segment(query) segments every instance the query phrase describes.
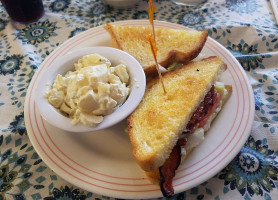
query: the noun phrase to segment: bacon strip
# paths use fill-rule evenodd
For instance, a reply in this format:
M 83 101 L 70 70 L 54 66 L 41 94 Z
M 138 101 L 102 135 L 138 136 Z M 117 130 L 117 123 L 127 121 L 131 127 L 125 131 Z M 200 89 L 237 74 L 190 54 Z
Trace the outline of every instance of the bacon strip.
M 184 133 L 188 133 L 192 134 L 198 128 L 202 128 L 206 123 L 212 113 L 214 112 L 218 105 L 220 100 L 221 95 L 215 90 L 214 86 L 212 86 L 210 90 L 205 97 L 198 108 L 194 113 L 191 118 L 184 132 Z
M 166 161 L 163 166 L 159 168 L 160 178 L 161 178 L 160 183 L 160 187 L 164 197 L 171 197 L 174 195 L 174 191 L 172 183 L 173 183 L 173 177 L 175 176 L 175 172 L 179 165 L 180 165 L 181 157 L 181 147 L 178 145 L 176 145 L 173 149 L 169 157 Z
M 173 183 L 173 179 L 176 170 L 179 166 L 181 161 L 181 146 L 184 146 L 187 142 L 185 137 L 183 137 L 178 140 L 169 157 L 165 162 L 159 169 L 160 177 L 160 187 L 164 197 L 171 198 L 174 194 Z M 200 104 L 199 108 L 195 111 L 190 120 L 183 134 L 189 134 L 187 133 L 193 134 L 197 128 L 202 128 L 206 123 L 210 116 L 215 110 L 220 102 L 221 96 L 215 89 L 213 85 L 210 90 L 205 97 L 203 102 Z

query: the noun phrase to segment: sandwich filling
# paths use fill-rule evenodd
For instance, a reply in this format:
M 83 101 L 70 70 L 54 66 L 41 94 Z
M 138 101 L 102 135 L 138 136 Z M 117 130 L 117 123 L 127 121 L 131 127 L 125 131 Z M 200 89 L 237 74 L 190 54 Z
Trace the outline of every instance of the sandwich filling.
M 224 84 L 217 81 L 211 88 L 201 103 L 198 108 L 193 114 L 184 131 L 181 135 L 177 143 L 173 149 L 169 157 L 165 162 L 159 169 L 161 191 L 165 197 L 169 197 L 173 196 L 174 192 L 172 182 L 175 175 L 175 170 L 179 167 L 181 160 L 182 155 L 185 155 L 187 150 L 189 150 L 199 145 L 204 139 L 204 132 L 208 130 L 212 121 L 221 109 L 223 100 L 227 93 Z

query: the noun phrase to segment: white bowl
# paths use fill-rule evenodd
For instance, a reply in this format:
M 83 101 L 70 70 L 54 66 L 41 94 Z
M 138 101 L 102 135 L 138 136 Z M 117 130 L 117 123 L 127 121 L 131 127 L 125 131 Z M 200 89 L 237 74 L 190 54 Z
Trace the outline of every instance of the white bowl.
M 123 51 L 109 47 L 105 47 L 98 46 L 94 47 L 85 48 L 73 51 L 67 54 L 56 59 L 46 70 L 42 72 L 38 78 L 39 81 L 36 89 L 35 96 L 35 100 L 41 115 L 48 122 L 52 125 L 56 127 L 64 130 L 70 132 L 90 132 L 102 129 L 107 128 L 125 119 L 137 106 L 140 102 L 144 94 L 146 85 L 146 81 L 145 74 L 140 64 L 134 57 L 127 53 Z M 87 125 L 80 124 L 74 125 L 71 123 L 71 119 L 63 115 L 56 109 L 50 104 L 45 96 L 45 93 L 51 86 L 48 84 L 53 82 L 58 74 L 64 75 L 67 71 L 74 70 L 74 64 L 80 57 L 93 53 L 97 53 L 107 58 L 111 61 L 113 67 L 119 64 L 126 64 L 130 78 L 131 84 L 131 88 L 130 93 L 126 101 L 110 115 L 104 116 L 104 120 L 94 128 Z
M 126 8 L 131 7 L 138 3 L 140 1 L 138 0 L 103 0 L 104 2 L 104 3 L 116 8 Z

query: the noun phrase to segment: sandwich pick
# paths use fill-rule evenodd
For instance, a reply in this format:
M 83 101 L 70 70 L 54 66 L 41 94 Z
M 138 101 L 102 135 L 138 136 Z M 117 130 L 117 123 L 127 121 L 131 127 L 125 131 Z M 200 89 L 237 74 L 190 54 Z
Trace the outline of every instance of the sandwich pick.
M 160 80 L 164 93 L 165 94 L 167 93 L 163 82 L 163 78 L 161 74 L 161 72 L 158 65 L 157 56 L 157 50 L 155 36 L 155 32 L 153 20 L 153 16 L 155 9 L 155 8 L 152 4 L 152 0 L 149 0 L 149 9 L 148 11 L 149 15 L 149 19 L 150 23 L 152 26 L 152 34 L 148 34 L 148 38 L 151 48 L 152 52 L 155 62 L 156 69 L 158 73 Z

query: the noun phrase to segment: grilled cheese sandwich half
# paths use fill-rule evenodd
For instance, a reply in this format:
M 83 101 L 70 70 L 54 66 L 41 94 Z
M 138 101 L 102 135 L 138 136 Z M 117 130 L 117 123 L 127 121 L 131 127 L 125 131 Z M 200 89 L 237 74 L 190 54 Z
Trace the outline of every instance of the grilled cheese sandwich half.
M 202 49 L 206 41 L 208 36 L 207 32 L 203 31 L 187 30 L 182 30 L 166 28 L 155 28 L 156 44 L 158 50 L 157 55 L 157 59 L 159 64 L 165 68 L 167 68 L 173 63 L 186 63 L 198 56 Z M 105 24 L 104 27 L 110 35 L 111 39 L 111 45 L 116 48 L 120 49 L 132 55 L 139 61 L 143 68 L 147 77 L 153 77 L 157 75 L 155 64 L 152 54 L 150 44 L 147 36 L 153 32 L 151 26 L 134 26 L 111 24 Z
M 133 154 L 137 162 L 146 173 L 152 182 L 159 184 L 162 192 L 165 197 L 171 197 L 174 193 L 172 182 L 176 170 L 180 164 L 182 158 L 203 141 L 205 132 L 209 129 L 211 123 L 232 92 L 232 87 L 217 82 L 221 73 L 226 70 L 226 66 L 221 58 L 215 57 L 211 57 L 198 61 L 192 61 L 188 64 L 182 66 L 174 71 L 168 72 L 163 75 L 164 82 L 167 94 L 165 95 L 157 77 L 148 83 L 144 97 L 135 111 L 128 117 L 127 122 L 129 136 L 133 149 Z

